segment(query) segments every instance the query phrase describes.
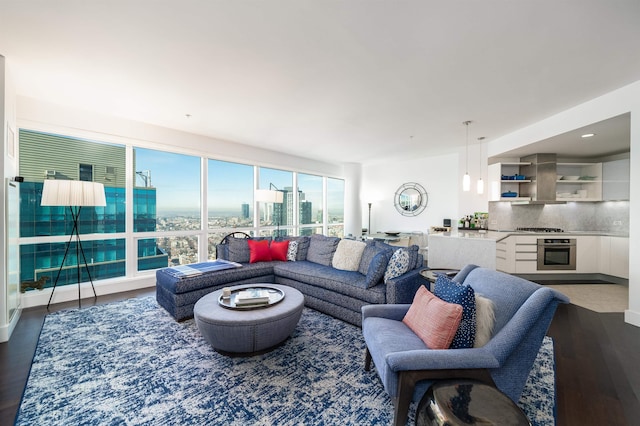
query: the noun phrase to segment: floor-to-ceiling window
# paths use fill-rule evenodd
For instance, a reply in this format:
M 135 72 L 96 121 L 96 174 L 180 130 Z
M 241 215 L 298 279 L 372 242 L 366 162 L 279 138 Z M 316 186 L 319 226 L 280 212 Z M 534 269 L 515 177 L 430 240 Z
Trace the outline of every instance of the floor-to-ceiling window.
M 258 189 L 271 190 L 282 193 L 282 202 L 260 202 L 259 221 L 261 228 L 260 235 L 265 236 L 281 236 L 293 234 L 296 223 L 295 200 L 297 196 L 293 190 L 293 173 L 289 171 L 260 167 L 258 171 L 259 175 L 259 182 Z
M 208 240 L 208 248 L 209 258 L 216 258 L 215 246 L 228 234 L 235 232 L 244 232 L 252 235 L 254 226 L 254 167 L 249 165 L 209 159 L 207 164 L 208 172 L 207 184 L 208 188 L 207 205 L 209 235 Z
M 104 183 L 106 207 L 82 207 L 78 223 L 88 267 L 94 281 L 109 278 L 131 276 L 167 266 L 192 263 L 216 257 L 215 247 L 225 235 L 237 231 L 263 236 L 306 235 L 325 232 L 342 236 L 344 182 L 339 179 L 226 161 L 136 146 L 127 143 L 119 144 L 23 129 L 20 133 L 20 174 L 25 178 L 20 187 L 20 233 L 21 281 L 36 280 L 44 276 L 50 277 L 47 286 L 52 285 L 56 275 L 61 270 L 58 285 L 75 284 L 78 260 L 75 254 L 75 243 L 70 237 L 73 227 L 73 220 L 69 206 L 40 206 L 43 184 L 46 179 L 83 180 Z M 255 190 L 271 190 L 281 195 L 281 202 L 257 202 Z M 89 279 L 85 269 L 81 268 L 83 283 Z M 137 253 L 137 257 L 129 259 L 127 253 Z
M 167 256 L 167 266 L 194 263 L 199 261 L 199 235 L 202 228 L 201 212 L 200 165 L 200 157 L 141 148 L 134 148 L 134 190 L 133 194 L 134 212 L 134 232 L 143 233 L 147 237 L 154 232 L 153 238 L 142 238 L 138 239 L 138 270 L 155 269 L 154 264 L 145 261 L 148 257 Z
M 125 146 L 103 143 L 47 133 L 20 130 L 19 137 L 20 149 L 19 168 L 24 181 L 20 185 L 20 281 L 31 281 L 48 278 L 47 286 L 52 286 L 58 276 L 58 286 L 77 282 L 77 265 L 86 259 L 89 272 L 94 279 L 101 279 L 124 276 L 126 272 L 125 264 L 126 250 L 124 237 L 125 227 Z M 104 184 L 107 205 L 103 207 L 83 207 L 79 213 L 78 230 L 82 237 L 82 251 L 76 251 L 76 240 L 69 240 L 74 223 L 69 206 L 41 206 L 43 184 L 46 179 L 96 181 Z M 81 268 L 81 281 L 88 281 L 87 268 Z
M 327 234 L 333 236 L 344 237 L 344 194 L 345 184 L 343 179 L 329 178 L 327 180 L 327 221 Z

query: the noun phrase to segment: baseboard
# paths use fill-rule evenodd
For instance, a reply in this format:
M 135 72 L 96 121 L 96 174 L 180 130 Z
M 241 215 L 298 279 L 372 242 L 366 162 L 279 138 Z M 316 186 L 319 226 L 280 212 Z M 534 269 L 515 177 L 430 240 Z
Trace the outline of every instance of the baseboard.
M 6 342 L 10 339 L 11 335 L 17 324 L 20 318 L 22 311 L 22 306 L 16 310 L 16 311 L 9 322 L 1 327 L 0 328 L 0 342 Z
M 640 312 L 636 311 L 628 310 L 626 310 L 624 314 L 624 318 L 626 323 L 633 325 L 637 327 L 640 327 Z

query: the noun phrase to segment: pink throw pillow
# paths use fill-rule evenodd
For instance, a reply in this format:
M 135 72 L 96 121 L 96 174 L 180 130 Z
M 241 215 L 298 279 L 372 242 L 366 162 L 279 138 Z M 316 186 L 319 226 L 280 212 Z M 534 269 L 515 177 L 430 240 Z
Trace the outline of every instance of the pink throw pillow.
M 250 263 L 265 261 L 272 261 L 271 253 L 268 240 L 255 240 L 249 239 L 248 243 L 250 251 Z
M 272 241 L 270 245 L 271 260 L 278 261 L 287 261 L 287 255 L 289 244 L 289 240 L 283 241 Z
M 423 286 L 421 286 L 416 293 L 413 302 L 402 321 L 431 349 L 447 349 L 449 348 L 459 326 L 462 316 L 462 306 L 455 304 L 445 302 L 434 295 Z

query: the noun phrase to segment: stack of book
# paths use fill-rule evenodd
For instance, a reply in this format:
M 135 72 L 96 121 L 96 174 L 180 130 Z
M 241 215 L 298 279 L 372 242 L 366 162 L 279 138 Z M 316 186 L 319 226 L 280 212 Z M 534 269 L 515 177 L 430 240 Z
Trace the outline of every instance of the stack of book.
M 241 291 L 236 294 L 235 299 L 235 305 L 253 305 L 266 304 L 270 302 L 269 294 L 267 290 L 251 289 L 247 289 Z

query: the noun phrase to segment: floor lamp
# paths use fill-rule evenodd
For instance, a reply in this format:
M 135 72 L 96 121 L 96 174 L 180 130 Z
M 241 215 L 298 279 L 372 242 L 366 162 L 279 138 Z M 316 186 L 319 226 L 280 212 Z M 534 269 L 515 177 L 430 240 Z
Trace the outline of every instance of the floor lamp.
M 283 202 L 284 196 L 283 191 L 277 190 L 267 189 L 269 190 L 260 189 L 256 189 L 255 196 L 256 201 L 260 202 L 281 203 Z M 276 236 L 279 237 L 279 229 L 280 221 L 278 218 L 277 223 L 277 227 Z M 272 184 L 270 184 L 270 188 L 275 186 Z M 282 209 L 280 209 L 280 216 L 282 213 Z
M 89 277 L 95 298 L 97 298 L 97 296 L 85 255 L 81 242 L 78 225 L 79 215 L 82 207 L 87 206 L 106 206 L 106 201 L 103 183 L 69 180 L 45 180 L 42 195 L 41 206 L 68 206 L 70 210 L 73 221 L 73 228 L 68 243 L 67 243 L 64 256 L 54 283 L 47 307 L 48 310 L 73 239 L 75 238 L 76 242 L 77 275 L 78 287 L 78 300 L 79 308 L 81 308 L 80 267 L 80 253 Z

